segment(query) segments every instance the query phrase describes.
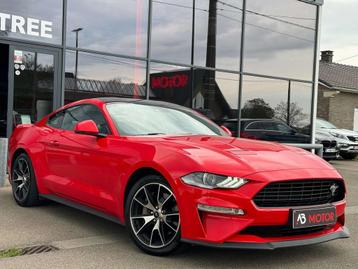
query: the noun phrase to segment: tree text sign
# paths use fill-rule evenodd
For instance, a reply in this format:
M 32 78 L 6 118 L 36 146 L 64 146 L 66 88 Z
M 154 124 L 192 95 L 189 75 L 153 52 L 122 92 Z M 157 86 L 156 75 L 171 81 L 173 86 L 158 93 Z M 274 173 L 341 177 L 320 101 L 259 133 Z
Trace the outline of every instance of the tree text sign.
M 47 38 L 52 39 L 53 36 L 52 31 L 52 27 L 53 23 L 49 21 L 37 19 L 36 18 L 24 17 L 16 15 L 8 14 L 4 13 L 0 13 L 0 31 L 3 31 L 15 33 L 19 33 L 25 35 Z

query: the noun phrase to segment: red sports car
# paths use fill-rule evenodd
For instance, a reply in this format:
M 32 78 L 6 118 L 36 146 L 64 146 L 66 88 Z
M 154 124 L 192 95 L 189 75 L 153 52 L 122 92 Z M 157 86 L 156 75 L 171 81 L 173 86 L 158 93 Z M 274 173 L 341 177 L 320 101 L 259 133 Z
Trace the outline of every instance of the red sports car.
M 348 231 L 345 227 L 346 187 L 341 175 L 325 161 L 304 150 L 284 145 L 230 137 L 227 130 L 221 128 L 195 111 L 169 103 L 144 100 L 112 98 L 100 98 L 80 101 L 67 105 L 32 125 L 20 125 L 14 131 L 10 141 L 8 165 L 14 198 L 20 206 L 35 206 L 45 199 L 56 201 L 103 217 L 125 225 L 137 246 L 148 253 L 156 255 L 165 255 L 178 248 L 181 242 L 227 248 L 271 249 L 320 243 L 349 236 Z

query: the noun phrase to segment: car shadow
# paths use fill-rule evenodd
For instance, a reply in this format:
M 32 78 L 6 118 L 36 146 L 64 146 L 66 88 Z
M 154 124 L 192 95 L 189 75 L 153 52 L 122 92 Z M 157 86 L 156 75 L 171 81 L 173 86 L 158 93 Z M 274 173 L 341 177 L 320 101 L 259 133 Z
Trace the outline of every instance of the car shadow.
M 247 250 L 219 249 L 199 246 L 185 245 L 177 252 L 169 256 L 163 257 L 154 257 L 145 254 L 135 247 L 130 238 L 124 226 L 111 222 L 101 218 L 54 202 L 50 202 L 41 209 L 57 218 L 66 220 L 86 230 L 90 230 L 98 235 L 103 235 L 110 234 L 114 236 L 116 241 L 115 246 L 118 250 L 127 252 L 129 256 L 138 255 L 149 262 L 155 260 L 155 263 L 168 262 L 173 262 L 182 264 L 188 267 L 221 267 L 224 265 L 226 267 L 250 266 L 255 266 L 265 264 L 269 264 L 273 267 L 287 267 L 292 266 L 292 261 L 300 261 L 304 257 L 304 262 L 310 263 L 314 263 L 344 254 L 344 250 L 335 244 L 330 243 L 301 247 L 297 247 L 273 250 Z

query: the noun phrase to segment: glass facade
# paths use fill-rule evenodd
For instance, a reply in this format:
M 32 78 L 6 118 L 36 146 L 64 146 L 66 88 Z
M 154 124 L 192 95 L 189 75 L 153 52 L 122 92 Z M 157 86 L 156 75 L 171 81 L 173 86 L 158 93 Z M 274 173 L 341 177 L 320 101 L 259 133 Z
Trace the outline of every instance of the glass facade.
M 36 0 L 13 0 L 9 1 L 0 1 L 0 37 L 21 39 L 53 44 L 61 44 L 62 36 L 62 16 L 63 0 L 45 0 L 40 2 Z
M 266 119 L 286 124 L 296 132 L 310 135 L 311 131 L 316 61 L 319 5 L 296 0 L 125 0 L 55 0 L 47 5 L 30 0 L 16 0 L 0 3 L 0 43 L 13 44 L 20 41 L 22 45 L 27 44 L 42 46 L 48 44 L 60 53 L 60 61 L 54 68 L 62 77 L 59 88 L 54 84 L 54 104 L 62 104 L 85 98 L 108 96 L 139 98 L 168 101 L 193 108 L 218 123 L 227 126 L 236 137 L 243 134 L 244 120 Z

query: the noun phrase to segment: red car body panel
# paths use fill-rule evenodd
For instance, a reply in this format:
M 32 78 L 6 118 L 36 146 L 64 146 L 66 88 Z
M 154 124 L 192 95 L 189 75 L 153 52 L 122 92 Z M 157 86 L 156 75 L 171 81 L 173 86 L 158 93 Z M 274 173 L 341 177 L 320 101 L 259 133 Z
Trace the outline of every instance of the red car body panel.
M 304 150 L 279 144 L 220 136 L 140 136 L 130 137 L 120 136 L 106 109 L 104 101 L 92 99 L 73 103 L 65 107 L 81 104 L 94 104 L 101 110 L 109 124 L 112 134 L 104 138 L 77 134 L 71 131 L 61 130 L 47 126 L 46 123 L 50 115 L 34 125 L 21 125 L 16 128 L 10 140 L 8 167 L 10 172 L 14 154 L 19 150 L 25 151 L 33 162 L 39 193 L 43 195 L 51 194 L 98 210 L 118 219 L 123 224 L 126 188 L 133 174 L 140 169 L 152 169 L 161 174 L 170 184 L 177 199 L 181 220 L 181 237 L 188 240 L 219 244 L 229 242 L 252 242 L 259 243 L 312 238 L 340 231 L 344 228 L 344 212 L 346 204 L 345 200 L 335 203 L 338 220 L 334 226 L 318 233 L 284 237 L 260 237 L 253 235 L 240 234 L 246 227 L 255 226 L 284 225 L 288 222 L 290 208 L 258 208 L 251 199 L 270 182 L 311 179 L 327 179 L 342 180 L 341 176 L 335 169 L 322 159 Z M 210 190 L 187 185 L 181 180 L 182 176 L 198 171 L 247 178 L 249 183 L 236 190 Z M 245 216 L 230 216 L 197 211 L 198 204 L 235 208 L 243 208 Z

